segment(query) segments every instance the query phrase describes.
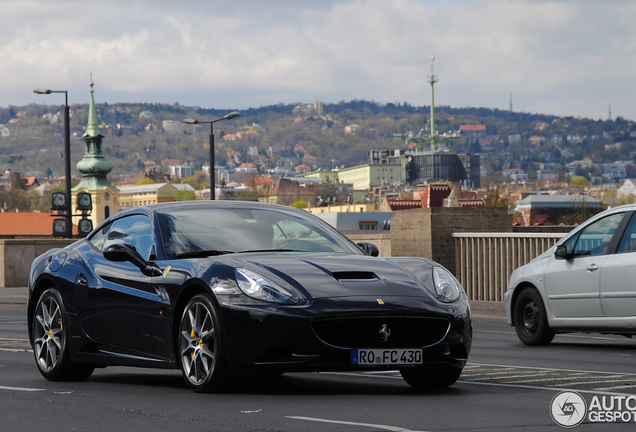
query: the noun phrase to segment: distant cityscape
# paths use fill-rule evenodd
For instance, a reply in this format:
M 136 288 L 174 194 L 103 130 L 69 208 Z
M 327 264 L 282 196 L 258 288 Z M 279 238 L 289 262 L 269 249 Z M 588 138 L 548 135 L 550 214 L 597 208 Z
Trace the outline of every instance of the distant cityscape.
M 507 206 L 518 224 L 562 224 L 572 220 L 580 196 L 586 196 L 585 205 L 596 207 L 633 201 L 636 194 L 636 172 L 636 124 L 621 118 L 600 120 L 546 116 L 485 109 L 435 107 L 435 129 L 430 126 L 429 107 L 355 101 L 331 105 L 316 101 L 307 104 L 283 105 L 246 110 L 239 119 L 217 125 L 215 132 L 215 198 L 257 200 L 306 208 L 315 213 L 385 211 L 428 206 Z M 117 191 L 113 211 L 170 200 L 210 198 L 208 133 L 205 125 L 184 124 L 183 119 L 221 116 L 228 112 L 176 105 L 146 104 L 97 104 L 96 109 L 103 141 L 103 156 L 114 166 L 108 177 Z M 63 152 L 60 108 L 42 105 L 0 108 L 0 197 L 3 211 L 50 211 L 50 193 L 61 188 Z M 81 176 L 74 167 L 86 151 L 81 145 L 89 110 L 86 105 L 71 106 L 73 185 L 78 184 Z M 532 195 L 551 196 L 549 205 L 565 211 L 543 211 L 543 216 L 530 216 L 530 208 L 546 207 L 546 200 L 523 200 Z M 366 223 L 360 229 L 388 229 L 385 223 Z

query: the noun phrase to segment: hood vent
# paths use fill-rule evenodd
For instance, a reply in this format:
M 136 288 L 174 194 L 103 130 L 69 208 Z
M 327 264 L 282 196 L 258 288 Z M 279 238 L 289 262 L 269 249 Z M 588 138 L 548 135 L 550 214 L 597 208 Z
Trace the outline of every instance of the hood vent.
M 379 279 L 373 272 L 357 271 L 341 271 L 339 272 L 333 272 L 332 277 L 340 281 L 345 280 L 368 280 Z

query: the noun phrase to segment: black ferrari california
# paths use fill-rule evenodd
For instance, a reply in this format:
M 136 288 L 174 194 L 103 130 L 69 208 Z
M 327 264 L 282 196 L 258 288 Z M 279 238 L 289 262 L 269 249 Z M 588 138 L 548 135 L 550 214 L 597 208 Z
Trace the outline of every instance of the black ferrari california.
M 351 371 L 398 370 L 409 385 L 420 388 L 448 387 L 458 379 L 470 353 L 472 330 L 470 310 L 463 288 L 448 270 L 428 259 L 406 257 L 378 258 L 378 248 L 369 243 L 356 244 L 317 217 L 305 211 L 285 206 L 235 201 L 200 201 L 157 204 L 125 210 L 107 219 L 88 236 L 62 249 L 53 249 L 35 259 L 29 274 L 28 329 L 38 370 L 47 380 L 80 380 L 88 378 L 95 368 L 118 365 L 159 368 L 180 368 L 188 385 L 196 392 L 226 391 L 236 377 L 299 371 Z

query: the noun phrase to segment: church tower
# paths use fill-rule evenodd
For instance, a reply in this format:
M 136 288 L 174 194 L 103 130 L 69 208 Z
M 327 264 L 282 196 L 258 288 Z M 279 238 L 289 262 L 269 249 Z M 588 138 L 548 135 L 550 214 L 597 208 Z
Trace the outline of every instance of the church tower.
M 108 181 L 107 175 L 112 169 L 114 165 L 105 159 L 102 150 L 102 140 L 104 136 L 99 128 L 94 98 L 93 82 L 91 73 L 90 90 L 90 100 L 88 118 L 86 131 L 83 135 L 86 145 L 86 150 L 84 156 L 77 164 L 77 169 L 82 175 L 80 183 L 72 189 L 72 198 L 71 202 L 73 210 L 77 208 L 77 197 L 80 192 L 90 193 L 92 200 L 92 211 L 89 217 L 92 221 L 94 227 L 113 214 L 117 212 L 119 190 Z M 77 224 L 80 219 L 80 216 L 73 216 L 73 223 Z

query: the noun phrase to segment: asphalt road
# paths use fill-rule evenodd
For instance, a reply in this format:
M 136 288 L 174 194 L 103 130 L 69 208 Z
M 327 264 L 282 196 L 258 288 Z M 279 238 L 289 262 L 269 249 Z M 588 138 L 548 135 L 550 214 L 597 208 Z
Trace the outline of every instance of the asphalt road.
M 475 337 L 469 364 L 456 384 L 445 391 L 423 393 L 413 390 L 395 373 L 353 373 L 289 374 L 258 382 L 239 383 L 230 394 L 202 395 L 190 392 L 178 371 L 160 371 L 129 368 L 109 368 L 96 371 L 88 381 L 79 383 L 49 383 L 38 374 L 27 343 L 25 311 L 21 309 L 0 309 L 0 431 L 159 431 L 351 431 L 541 431 L 562 429 L 550 417 L 549 408 L 552 398 L 563 389 L 575 390 L 588 398 L 596 394 L 636 395 L 636 340 L 615 336 L 593 335 L 558 335 L 548 347 L 525 347 L 517 339 L 514 331 L 501 318 L 475 318 Z M 636 423 L 596 424 L 585 422 L 574 430 L 615 431 L 634 430 Z

